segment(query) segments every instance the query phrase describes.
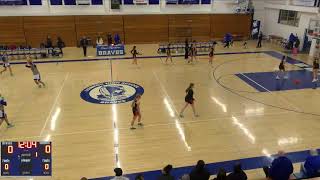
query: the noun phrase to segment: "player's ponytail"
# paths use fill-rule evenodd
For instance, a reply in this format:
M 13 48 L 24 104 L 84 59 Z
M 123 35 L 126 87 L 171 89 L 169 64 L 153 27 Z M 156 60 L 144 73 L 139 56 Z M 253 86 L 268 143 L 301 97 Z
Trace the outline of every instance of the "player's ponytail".
M 186 89 L 186 93 L 188 93 L 189 90 L 193 88 L 194 84 L 195 83 L 190 83 L 189 87 Z
M 141 95 L 139 94 L 137 94 L 134 99 L 131 105 L 133 107 L 135 107 L 135 103 L 136 103 L 138 98 L 141 98 Z

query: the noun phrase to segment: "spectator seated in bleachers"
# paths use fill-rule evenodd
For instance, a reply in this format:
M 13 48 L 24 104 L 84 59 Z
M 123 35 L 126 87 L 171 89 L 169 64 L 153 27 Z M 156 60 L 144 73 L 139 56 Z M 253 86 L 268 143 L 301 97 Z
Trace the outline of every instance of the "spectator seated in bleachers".
M 113 41 L 112 42 L 112 37 L 111 33 L 108 33 L 107 36 L 107 40 L 108 46 L 112 45 Z
M 303 175 L 303 177 L 311 178 L 316 177 L 320 177 L 320 155 L 319 155 L 317 150 L 316 149 L 312 149 L 311 151 L 310 149 L 310 156 L 307 157 L 305 162 L 301 164 L 301 172 Z
M 227 175 L 225 169 L 221 168 L 220 168 L 216 177 L 217 178 L 212 179 L 215 180 L 227 180 Z
M 164 167 L 162 171 L 162 174 L 156 179 L 159 180 L 174 180 L 174 177 L 170 175 L 170 173 L 173 167 L 171 166 L 173 165 L 168 165 Z
M 243 171 L 240 163 L 239 163 L 235 164 L 235 165 L 232 173 L 228 174 L 227 179 L 228 180 L 247 180 L 247 176 L 245 172 Z
M 279 151 L 278 153 L 278 157 L 273 160 L 271 166 L 269 167 L 264 167 L 263 169 L 266 175 L 266 177 L 271 179 L 272 180 L 288 180 L 290 176 L 293 172 L 293 165 L 290 159 L 285 156 L 285 152 L 283 151 Z
M 115 175 L 115 177 L 110 180 L 129 180 L 129 178 L 123 176 L 123 172 L 121 168 L 116 168 L 114 169 Z
M 46 48 L 52 48 L 53 46 L 51 37 L 48 35 L 46 41 Z
M 104 43 L 103 38 L 100 36 L 98 36 L 96 40 L 96 45 L 103 45 Z
M 65 46 L 65 44 L 61 38 L 62 37 L 57 37 L 57 42 L 56 46 L 60 49 L 61 54 L 63 55 L 63 50 L 62 50 Z
M 209 171 L 205 168 L 205 162 L 203 160 L 199 160 L 197 163 L 197 164 L 194 169 L 193 169 L 189 175 L 190 176 L 190 180 L 208 180 L 210 176 L 210 175 Z
M 233 38 L 231 34 L 229 33 L 227 33 L 224 38 L 224 42 L 225 44 L 224 48 L 228 47 L 228 49 L 233 41 Z

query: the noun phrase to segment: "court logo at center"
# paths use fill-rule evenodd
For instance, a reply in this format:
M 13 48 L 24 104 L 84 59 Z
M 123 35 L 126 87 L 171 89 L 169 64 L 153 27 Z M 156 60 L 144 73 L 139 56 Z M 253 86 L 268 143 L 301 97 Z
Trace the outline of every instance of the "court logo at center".
M 99 104 L 113 104 L 124 103 L 130 101 L 132 101 L 136 95 L 137 94 L 141 94 L 141 96 L 144 92 L 144 88 L 139 85 L 133 83 L 121 81 L 116 81 L 112 82 L 105 82 L 93 85 L 88 87 L 82 91 L 80 95 L 82 99 L 88 102 Z

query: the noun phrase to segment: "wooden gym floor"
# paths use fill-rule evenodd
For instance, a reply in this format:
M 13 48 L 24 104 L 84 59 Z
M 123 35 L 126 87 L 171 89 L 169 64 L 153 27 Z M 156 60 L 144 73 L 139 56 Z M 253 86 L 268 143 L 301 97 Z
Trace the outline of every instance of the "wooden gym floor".
M 14 76 L 10 77 L 8 73 L 0 76 L 0 91 L 9 103 L 6 111 L 10 120 L 15 124 L 15 128 L 7 129 L 4 124 L 0 130 L 0 140 L 30 140 L 34 141 L 48 140 L 53 142 L 53 179 L 64 180 L 76 180 L 83 176 L 93 178 L 113 175 L 113 169 L 117 164 L 121 166 L 125 173 L 140 172 L 159 169 L 170 162 L 176 167 L 192 165 L 199 159 L 203 159 L 208 163 L 273 154 L 280 149 L 290 152 L 320 147 L 319 139 L 320 120 L 319 116 L 293 112 L 278 108 L 278 107 L 318 114 L 320 90 L 307 89 L 260 93 L 256 90 L 234 75 L 238 73 L 272 71 L 279 65 L 279 60 L 262 53 L 255 54 L 228 54 L 215 56 L 214 67 L 228 61 L 234 61 L 218 68 L 215 73 L 218 77 L 225 76 L 220 82 L 233 89 L 240 90 L 239 94 L 263 103 L 255 102 L 231 93 L 217 83 L 213 77 L 214 68 L 209 66 L 207 56 L 201 56 L 194 65 L 187 65 L 182 57 L 174 58 L 174 64 L 164 65 L 159 58 L 138 59 L 139 66 L 132 65 L 130 60 L 116 60 L 112 61 L 113 73 L 113 80 L 132 82 L 141 85 L 145 91 L 141 101 L 144 127 L 131 131 L 129 126 L 132 115 L 130 103 L 111 105 L 92 104 L 80 99 L 80 92 L 88 86 L 102 82 L 110 81 L 110 61 L 97 61 L 89 60 L 82 62 L 54 63 L 43 63 L 38 65 L 42 78 L 47 84 L 46 88 L 37 88 L 33 82 L 30 70 L 21 65 L 13 65 Z M 190 107 L 186 111 L 184 119 L 177 116 L 184 103 L 185 90 L 191 81 L 195 84 L 196 107 L 201 117 L 193 118 Z M 249 49 L 243 49 L 240 42 L 236 42 L 233 48 L 225 49 L 218 44 L 217 53 L 270 50 L 280 50 L 276 46 L 268 44 L 262 49 L 255 49 L 255 42 L 249 42 Z M 82 59 L 82 50 L 75 48 L 65 48 L 65 59 Z M 146 56 L 156 56 L 157 45 L 138 45 L 138 49 Z M 299 55 L 296 58 L 312 64 L 307 55 Z M 260 172 L 254 172 L 250 179 L 264 178 Z M 94 58 L 95 50 L 89 48 L 89 58 Z M 288 70 L 294 70 L 299 68 L 288 64 Z M 127 45 L 127 52 L 133 46 Z M 272 104 L 275 108 L 263 104 Z M 113 127 L 117 122 L 117 130 Z M 114 158 L 118 154 L 118 162 Z

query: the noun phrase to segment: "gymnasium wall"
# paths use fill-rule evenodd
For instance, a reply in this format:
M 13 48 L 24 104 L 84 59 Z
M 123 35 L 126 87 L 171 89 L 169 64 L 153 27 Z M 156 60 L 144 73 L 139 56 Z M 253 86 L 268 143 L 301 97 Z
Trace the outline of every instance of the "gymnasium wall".
M 128 44 L 139 43 L 153 43 L 173 41 L 184 41 L 185 38 L 191 38 L 198 41 L 208 40 L 212 38 L 222 38 L 225 33 L 229 32 L 246 37 L 250 36 L 251 15 L 237 14 L 195 14 L 191 15 L 127 15 L 105 16 L 61 16 L 7 17 L 0 17 L 0 44 L 27 44 L 37 48 L 40 43 L 44 41 L 48 34 L 55 40 L 58 35 L 64 40 L 67 46 L 76 46 L 80 38 L 84 35 L 91 37 L 95 41 L 96 36 L 99 34 L 106 36 L 106 33 L 119 33 L 123 41 Z
M 187 5 L 166 5 L 165 0 L 161 0 L 159 5 L 121 5 L 121 9 L 112 10 L 110 7 L 110 0 L 102 0 L 104 5 L 50 5 L 50 0 L 42 0 L 42 5 L 15 6 L 0 6 L 0 16 L 53 16 L 76 15 L 117 15 L 140 14 L 201 14 L 215 14 L 219 13 L 223 14 L 230 13 L 234 13 L 235 11 L 236 4 L 234 0 L 214 0 L 211 4 Z
M 284 38 L 288 38 L 291 33 L 297 34 L 300 39 L 301 43 L 300 49 L 303 47 L 303 40 L 305 29 L 308 28 L 310 19 L 317 18 L 317 14 L 319 13 L 319 8 L 315 7 L 294 6 L 287 3 L 290 3 L 286 0 L 282 0 L 277 2 L 264 2 L 254 1 L 255 10 L 254 19 L 261 20 L 261 28 L 262 32 L 266 35 L 276 35 L 280 36 Z M 278 23 L 280 9 L 291 10 L 297 11 L 301 13 L 299 24 L 298 26 L 291 26 Z

